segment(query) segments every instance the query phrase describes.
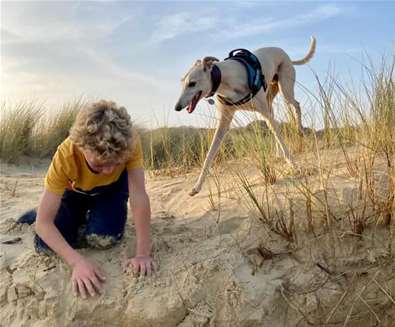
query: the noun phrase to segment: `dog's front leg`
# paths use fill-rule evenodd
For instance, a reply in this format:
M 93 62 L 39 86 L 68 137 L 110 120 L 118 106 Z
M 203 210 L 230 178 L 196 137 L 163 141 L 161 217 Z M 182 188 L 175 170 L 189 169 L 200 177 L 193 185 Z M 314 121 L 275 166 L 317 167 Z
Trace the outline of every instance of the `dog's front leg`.
M 206 177 L 212 162 L 216 155 L 219 149 L 221 143 L 224 137 L 228 130 L 234 115 L 234 111 L 230 110 L 226 113 L 222 106 L 220 111 L 219 109 L 220 116 L 218 125 L 216 130 L 209 150 L 207 155 L 201 172 L 197 181 L 189 194 L 192 196 L 200 192 L 203 183 Z

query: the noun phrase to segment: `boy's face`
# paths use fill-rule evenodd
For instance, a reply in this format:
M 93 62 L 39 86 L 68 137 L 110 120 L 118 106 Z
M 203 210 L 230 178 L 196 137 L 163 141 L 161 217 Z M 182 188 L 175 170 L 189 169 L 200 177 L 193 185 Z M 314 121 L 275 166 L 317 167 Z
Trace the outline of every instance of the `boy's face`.
M 109 175 L 120 165 L 124 163 L 124 159 L 120 158 L 119 160 L 115 160 L 107 162 L 100 161 L 95 155 L 95 154 L 88 150 L 82 150 L 82 151 L 87 162 L 90 168 L 97 173 L 108 175 Z

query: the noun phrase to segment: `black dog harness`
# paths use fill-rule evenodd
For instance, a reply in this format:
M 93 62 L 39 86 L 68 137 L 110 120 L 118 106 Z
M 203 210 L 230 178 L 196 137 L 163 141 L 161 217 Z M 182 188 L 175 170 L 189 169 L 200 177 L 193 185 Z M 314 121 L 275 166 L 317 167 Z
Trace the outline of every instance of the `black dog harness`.
M 242 64 L 246 69 L 247 73 L 248 85 L 251 92 L 241 99 L 235 102 L 232 101 L 222 96 L 217 95 L 219 101 L 224 104 L 231 106 L 236 105 L 241 105 L 246 103 L 252 99 L 258 92 L 263 86 L 265 92 L 267 88 L 266 80 L 262 72 L 261 65 L 258 59 L 254 54 L 249 51 L 245 49 L 235 49 L 230 52 L 228 57 L 223 60 L 235 60 Z M 221 73 L 218 67 L 214 64 L 211 71 L 212 89 L 210 93 L 207 97 L 213 96 L 217 90 L 221 82 Z

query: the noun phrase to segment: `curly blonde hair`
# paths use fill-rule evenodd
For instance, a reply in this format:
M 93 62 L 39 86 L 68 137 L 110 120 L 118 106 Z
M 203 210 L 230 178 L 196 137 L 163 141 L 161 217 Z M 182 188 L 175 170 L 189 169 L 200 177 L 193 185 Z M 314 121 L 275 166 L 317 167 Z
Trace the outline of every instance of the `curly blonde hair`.
M 127 111 L 124 107 L 118 107 L 115 102 L 102 100 L 86 106 L 79 111 L 75 121 L 70 130 L 70 138 L 74 144 L 83 150 L 88 150 L 94 154 L 99 161 L 106 162 L 111 162 L 115 160 L 123 159 L 133 152 L 134 146 L 135 132 L 129 115 Z

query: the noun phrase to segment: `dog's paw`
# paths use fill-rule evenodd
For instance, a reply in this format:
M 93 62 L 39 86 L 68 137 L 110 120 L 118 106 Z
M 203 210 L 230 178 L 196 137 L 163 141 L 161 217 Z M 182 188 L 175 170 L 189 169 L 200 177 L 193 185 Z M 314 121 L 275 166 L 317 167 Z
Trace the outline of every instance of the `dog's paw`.
M 289 163 L 283 167 L 282 171 L 281 171 L 283 176 L 298 177 L 304 176 L 303 175 L 303 168 L 298 165 Z
M 190 196 L 193 196 L 199 193 L 200 191 L 200 189 L 196 187 L 193 187 L 191 191 L 189 193 Z
M 311 176 L 317 173 L 318 172 L 317 168 L 313 167 L 307 167 L 295 166 L 291 168 L 292 171 L 292 175 L 295 177 L 302 177 Z
M 319 171 L 319 169 L 315 167 L 304 167 L 302 171 L 303 175 L 306 176 L 311 176 L 317 174 Z
M 299 167 L 292 164 L 287 164 L 282 167 L 280 172 L 282 176 L 291 176 L 295 175 L 299 171 Z
M 294 175 L 296 177 L 303 176 L 303 168 L 298 165 L 296 165 L 292 167 L 291 168 L 292 175 Z

